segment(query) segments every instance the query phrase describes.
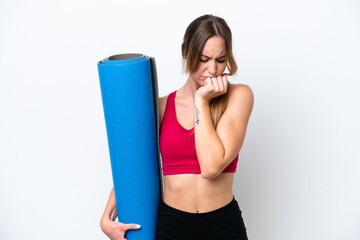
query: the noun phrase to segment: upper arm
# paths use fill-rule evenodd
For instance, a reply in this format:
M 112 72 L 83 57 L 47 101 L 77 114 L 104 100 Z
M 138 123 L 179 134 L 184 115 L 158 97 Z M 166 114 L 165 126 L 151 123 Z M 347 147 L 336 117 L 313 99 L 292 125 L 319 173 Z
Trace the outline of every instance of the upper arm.
M 239 152 L 242 146 L 244 140 L 248 122 L 253 108 L 254 96 L 252 91 L 249 86 L 244 84 L 234 85 L 231 93 L 229 99 L 226 109 L 221 117 L 217 126 L 216 131 L 224 147 L 225 153 L 223 158 L 219 164 L 220 164 L 217 168 L 219 172 L 222 172 L 234 159 Z
M 161 127 L 163 117 L 164 115 L 165 110 L 166 106 L 167 98 L 169 96 L 163 96 L 165 97 L 160 97 L 159 100 L 159 107 L 160 121 L 160 125 Z

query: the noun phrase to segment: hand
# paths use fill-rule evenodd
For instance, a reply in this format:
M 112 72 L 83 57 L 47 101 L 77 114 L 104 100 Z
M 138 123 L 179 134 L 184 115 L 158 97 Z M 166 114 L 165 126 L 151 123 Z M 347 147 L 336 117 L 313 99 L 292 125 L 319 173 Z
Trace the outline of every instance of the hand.
M 120 222 L 114 221 L 109 220 L 111 219 L 103 220 L 102 218 L 101 224 L 101 228 L 106 235 L 112 240 L 127 240 L 125 237 L 126 230 L 127 231 L 131 229 L 139 229 L 137 226 L 137 224 L 125 224 Z
M 205 86 L 199 88 L 196 93 L 195 96 L 197 99 L 208 102 L 212 99 L 227 92 L 228 83 L 227 76 L 228 75 L 224 74 L 216 77 L 208 77 L 205 81 Z

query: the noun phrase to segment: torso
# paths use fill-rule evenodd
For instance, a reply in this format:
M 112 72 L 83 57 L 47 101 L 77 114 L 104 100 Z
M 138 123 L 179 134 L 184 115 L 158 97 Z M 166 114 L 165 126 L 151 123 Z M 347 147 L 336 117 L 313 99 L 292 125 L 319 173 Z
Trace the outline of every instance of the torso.
M 168 205 L 172 207 L 186 212 L 199 213 L 209 212 L 222 207 L 230 203 L 233 198 L 232 186 L 233 186 L 234 173 L 222 173 L 214 179 L 206 179 L 201 176 L 201 174 L 186 174 L 164 175 L 164 197 L 163 201 Z M 178 121 L 184 128 L 189 129 L 194 128 L 194 108 L 193 104 L 177 96 L 176 96 L 175 100 L 176 116 Z M 162 124 L 163 117 L 166 106 L 167 96 L 159 98 L 160 120 Z

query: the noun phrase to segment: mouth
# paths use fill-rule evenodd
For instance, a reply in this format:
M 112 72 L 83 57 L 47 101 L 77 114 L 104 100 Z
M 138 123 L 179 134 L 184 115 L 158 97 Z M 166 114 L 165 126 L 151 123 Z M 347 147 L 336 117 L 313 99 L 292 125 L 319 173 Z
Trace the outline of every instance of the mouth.
M 208 77 L 209 76 L 201 76 L 202 79 L 206 80 Z

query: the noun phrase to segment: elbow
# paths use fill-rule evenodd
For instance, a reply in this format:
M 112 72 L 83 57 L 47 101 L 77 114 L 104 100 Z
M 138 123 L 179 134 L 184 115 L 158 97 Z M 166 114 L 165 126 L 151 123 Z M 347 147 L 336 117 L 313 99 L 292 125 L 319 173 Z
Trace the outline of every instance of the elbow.
M 207 179 L 214 179 L 218 176 L 219 176 L 222 171 L 222 166 L 218 164 L 219 161 L 212 160 L 214 161 L 209 161 L 207 162 L 208 164 L 204 166 L 205 165 L 200 165 L 201 170 L 201 174 L 202 178 Z
M 221 173 L 218 171 L 207 169 L 205 169 L 201 171 L 201 174 L 202 178 L 207 179 L 214 179 Z

